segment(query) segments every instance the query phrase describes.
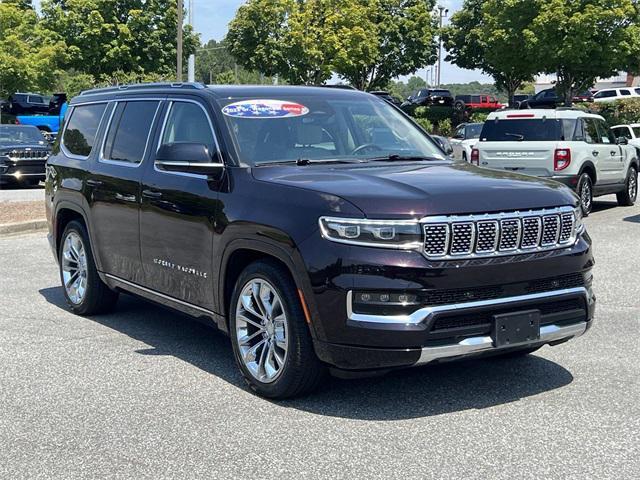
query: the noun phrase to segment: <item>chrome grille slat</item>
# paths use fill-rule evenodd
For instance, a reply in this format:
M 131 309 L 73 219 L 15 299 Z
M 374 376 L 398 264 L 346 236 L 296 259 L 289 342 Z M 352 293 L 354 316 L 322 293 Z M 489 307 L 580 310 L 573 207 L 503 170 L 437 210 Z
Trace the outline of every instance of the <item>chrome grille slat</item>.
M 46 160 L 49 155 L 47 151 L 31 150 L 13 150 L 7 155 L 11 161 L 27 160 Z
M 428 259 L 459 259 L 521 254 L 567 247 L 577 238 L 575 213 L 573 207 L 559 207 L 544 210 L 507 212 L 497 214 L 427 217 L 422 219 L 424 236 L 425 234 L 423 253 Z

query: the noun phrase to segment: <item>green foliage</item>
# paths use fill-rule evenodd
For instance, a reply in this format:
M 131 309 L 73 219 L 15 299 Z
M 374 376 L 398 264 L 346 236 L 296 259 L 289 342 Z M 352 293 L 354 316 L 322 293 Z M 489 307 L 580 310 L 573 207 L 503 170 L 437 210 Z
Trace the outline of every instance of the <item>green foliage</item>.
M 531 81 L 540 68 L 538 45 L 530 27 L 537 15 L 541 4 L 541 0 L 465 0 L 462 10 L 452 16 L 450 25 L 443 30 L 443 38 L 449 53 L 447 59 L 462 68 L 472 69 L 477 68 L 492 76 L 498 88 L 508 93 L 509 103 L 513 105 L 513 94 L 526 82 Z
M 42 0 L 42 26 L 58 33 L 66 43 L 69 58 L 64 66 L 95 76 L 108 78 L 123 72 L 139 74 L 151 73 L 169 77 L 175 71 L 176 53 L 177 7 L 175 0 Z M 198 44 L 198 37 L 192 33 L 190 27 L 186 27 L 184 34 L 184 57 L 195 51 Z
M 59 65 L 66 59 L 66 47 L 60 36 L 46 30 L 40 25 L 35 11 L 27 6 L 28 2 L 12 2 L 0 2 L 0 95 L 6 96 L 17 91 L 48 90 L 55 81 L 60 72 Z
M 244 68 L 271 76 L 278 75 L 291 84 L 321 84 L 328 80 L 334 72 L 357 88 L 369 90 L 383 88 L 396 76 L 409 74 L 434 60 L 435 50 L 434 36 L 435 24 L 430 12 L 435 0 L 250 0 L 239 8 L 226 37 L 231 53 Z
M 628 100 L 620 100 L 613 102 L 609 102 L 586 104 L 576 104 L 577 107 L 591 112 L 603 116 L 609 125 L 639 123 L 640 121 L 640 99 L 630 99 Z
M 486 120 L 489 114 L 488 112 L 478 111 L 473 111 L 470 116 L 470 122 L 475 123 L 484 123 Z
M 574 93 L 591 87 L 597 77 L 609 77 L 621 70 L 637 71 L 640 54 L 640 27 L 638 23 L 638 13 L 635 0 L 548 0 L 542 4 L 539 14 L 532 23 L 531 32 L 542 64 L 541 71 L 557 74 L 558 80 L 556 85 L 559 91 L 565 94 L 566 104 L 570 105 Z
M 82 91 L 92 88 L 96 85 L 96 80 L 92 75 L 75 71 L 76 70 L 70 70 L 62 73 L 58 79 L 55 91 L 67 93 L 69 99 L 77 95 Z
M 427 132 L 430 133 L 434 133 L 434 126 L 433 124 L 429 119 L 425 118 L 417 118 L 413 119 Z
M 448 137 L 452 135 L 453 131 L 452 121 L 449 117 L 438 122 L 437 127 L 438 133 L 442 136 Z

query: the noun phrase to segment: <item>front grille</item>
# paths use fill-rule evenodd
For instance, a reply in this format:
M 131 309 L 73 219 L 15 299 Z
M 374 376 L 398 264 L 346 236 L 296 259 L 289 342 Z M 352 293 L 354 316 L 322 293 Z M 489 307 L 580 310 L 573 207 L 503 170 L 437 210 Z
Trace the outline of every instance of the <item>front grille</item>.
M 524 253 L 565 247 L 575 241 L 577 235 L 575 214 L 572 207 L 562 207 L 537 211 L 503 213 L 497 214 L 423 218 L 425 239 L 423 252 L 428 259 L 449 259 L 471 258 Z
M 33 150 L 14 150 L 8 153 L 8 157 L 12 160 L 46 160 L 49 154 L 47 151 Z

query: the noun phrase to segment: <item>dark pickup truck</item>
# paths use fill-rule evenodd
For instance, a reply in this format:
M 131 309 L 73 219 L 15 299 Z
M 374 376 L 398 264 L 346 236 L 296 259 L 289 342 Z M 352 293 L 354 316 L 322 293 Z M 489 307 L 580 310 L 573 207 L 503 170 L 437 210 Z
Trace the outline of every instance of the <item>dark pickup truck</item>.
M 352 90 L 285 86 L 205 86 L 198 84 L 146 84 L 89 91 L 73 99 L 47 169 L 46 202 L 50 239 L 69 309 L 81 315 L 93 315 L 114 309 L 119 292 L 132 293 L 191 315 L 228 333 L 239 370 L 254 391 L 270 398 L 282 398 L 302 394 L 318 386 L 327 371 L 344 376 L 363 375 L 460 358 L 488 355 L 515 356 L 529 353 L 547 344 L 556 345 L 584 334 L 592 324 L 595 300 L 592 290 L 592 250 L 575 193 L 559 183 L 451 162 L 435 141 L 402 112 L 374 95 Z

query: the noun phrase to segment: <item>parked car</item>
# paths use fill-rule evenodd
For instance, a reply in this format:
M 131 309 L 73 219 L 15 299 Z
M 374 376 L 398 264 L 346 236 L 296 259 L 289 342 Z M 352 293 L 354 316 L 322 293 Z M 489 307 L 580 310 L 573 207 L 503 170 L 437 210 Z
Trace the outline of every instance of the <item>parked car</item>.
M 386 101 L 393 105 L 400 107 L 402 103 L 400 100 L 388 92 L 386 91 L 372 91 L 368 93 L 370 93 L 381 98 Z
M 416 91 L 403 102 L 401 106 L 404 110 L 409 112 L 419 106 L 442 106 L 453 107 L 453 97 L 450 91 L 445 89 L 432 89 L 424 88 Z
M 454 152 L 454 151 L 449 139 L 447 137 L 436 135 L 431 135 L 431 136 L 438 144 L 443 151 L 447 156 L 452 156 Z
M 628 87 L 626 88 L 618 88 L 602 89 L 597 91 L 593 96 L 593 100 L 599 103 L 606 102 L 610 102 L 618 100 L 622 100 L 634 98 L 636 99 L 640 98 L 640 88 Z
M 476 94 L 474 95 L 456 95 L 454 102 L 454 109 L 458 112 L 462 112 L 466 110 L 483 109 L 493 109 L 495 110 L 503 108 L 505 105 L 498 101 L 495 96 L 483 94 Z
M 6 125 L 0 125 L 0 185 L 10 183 L 36 184 L 45 179 L 45 163 L 51 151 L 50 147 L 41 133 L 37 128 L 30 126 Z
M 549 88 L 539 92 L 527 100 L 520 101 L 519 108 L 523 109 L 536 108 L 555 108 L 565 103 L 564 98 L 559 96 L 555 88 Z M 594 100 L 593 94 L 589 91 L 585 91 L 579 93 L 572 98 L 573 102 L 577 103 L 584 102 L 589 102 Z
M 451 144 L 453 149 L 453 157 L 458 160 L 469 162 L 472 149 L 477 142 L 483 125 L 482 123 L 463 123 L 457 127 L 451 140 Z
M 601 116 L 587 113 L 579 110 L 559 109 L 554 111 L 544 110 L 535 110 L 525 113 L 511 111 L 491 113 L 484 124 L 479 141 L 472 152 L 471 162 L 481 166 L 494 169 L 512 171 L 546 178 L 560 182 L 573 188 L 580 197 L 583 213 L 588 214 L 591 210 L 594 196 L 615 193 L 619 204 L 626 206 L 634 204 L 637 196 L 637 176 L 639 167 L 638 150 L 628 144 L 625 137 L 617 138 Z
M 15 117 L 16 124 L 34 126 L 46 134 L 47 138 L 51 139 L 55 139 L 67 109 L 67 105 L 65 102 L 60 108 L 57 115 L 19 115 Z
M 30 93 L 16 93 L 8 96 L 8 112 L 13 115 L 32 114 L 47 114 L 49 109 L 49 104 L 43 95 Z
M 252 390 L 267 397 L 282 398 L 305 393 L 320 384 L 327 370 L 345 377 L 485 354 L 525 355 L 547 344 L 555 345 L 582 335 L 592 325 L 595 301 L 592 291 L 592 250 L 575 194 L 565 186 L 507 172 L 495 172 L 460 163 L 454 165 L 422 129 L 386 102 L 359 91 L 295 86 L 206 86 L 188 83 L 143 85 L 87 91 L 72 100 L 62 133 L 48 164 L 45 198 L 51 246 L 59 266 L 63 295 L 73 313 L 91 316 L 115 308 L 118 292 L 129 292 L 192 315 L 229 333 L 236 364 Z
M 634 123 L 627 125 L 616 125 L 612 127 L 613 134 L 617 138 L 623 137 L 627 139 L 628 143 L 640 150 L 640 123 Z

